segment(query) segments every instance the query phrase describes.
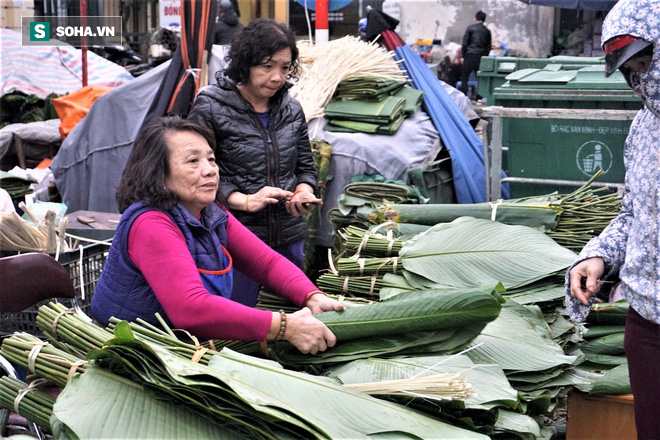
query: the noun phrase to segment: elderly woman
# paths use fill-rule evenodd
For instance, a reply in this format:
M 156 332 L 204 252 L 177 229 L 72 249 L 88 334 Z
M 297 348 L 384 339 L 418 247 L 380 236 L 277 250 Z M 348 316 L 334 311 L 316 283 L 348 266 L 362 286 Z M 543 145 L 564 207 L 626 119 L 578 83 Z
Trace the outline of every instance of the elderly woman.
M 106 326 L 111 316 L 131 321 L 140 318 L 158 326 L 154 313 L 159 312 L 169 324 L 203 338 L 257 340 L 286 339 L 304 353 L 316 353 L 334 345 L 335 338 L 330 329 L 311 315 L 322 311 L 342 310 L 343 306 L 326 296 L 291 262 L 270 248 L 241 224 L 226 209 L 222 195 L 218 190 L 219 174 L 213 149 L 216 138 L 210 130 L 193 122 L 174 117 L 153 119 L 139 133 L 118 189 L 118 202 L 123 214 L 92 301 L 92 313 L 95 319 Z M 233 301 L 232 286 L 234 267 L 252 276 L 257 283 L 267 286 L 303 309 L 291 314 L 258 310 Z
M 301 267 L 303 259 L 303 244 L 307 234 L 307 226 L 302 216 L 315 207 L 305 200 L 313 199 L 317 183 L 304 113 L 299 103 L 287 94 L 291 84 L 286 80 L 297 74 L 299 65 L 297 49 L 294 36 L 286 26 L 269 19 L 254 19 L 232 42 L 227 59 L 229 64 L 227 69 L 216 74 L 217 83 L 200 90 L 188 118 L 212 129 L 216 138 L 216 154 L 220 170 L 220 190 L 226 199 L 228 208 L 238 220 L 271 247 Z M 247 305 L 255 305 L 260 286 L 241 271 L 235 275 L 234 298 Z

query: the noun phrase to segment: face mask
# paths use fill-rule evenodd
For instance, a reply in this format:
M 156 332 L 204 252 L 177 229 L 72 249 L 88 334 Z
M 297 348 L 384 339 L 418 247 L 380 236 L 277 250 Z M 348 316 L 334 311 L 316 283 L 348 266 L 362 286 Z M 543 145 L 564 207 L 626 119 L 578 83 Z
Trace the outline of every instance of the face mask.
M 644 74 L 634 72 L 630 72 L 626 75 L 626 79 L 630 87 L 636 94 L 642 98 L 646 98 L 643 91 L 643 78 Z
M 649 91 L 647 86 L 650 78 L 648 72 L 643 74 L 629 71 L 622 71 L 628 84 L 635 94 L 642 98 L 644 105 L 648 109 L 660 119 L 660 97 L 656 92 L 653 96 L 649 96 Z

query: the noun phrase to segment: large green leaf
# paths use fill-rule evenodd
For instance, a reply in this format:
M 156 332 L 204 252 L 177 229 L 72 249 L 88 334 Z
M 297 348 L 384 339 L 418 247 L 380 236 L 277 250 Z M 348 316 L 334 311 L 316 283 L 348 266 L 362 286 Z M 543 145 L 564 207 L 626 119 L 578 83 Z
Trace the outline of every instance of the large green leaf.
M 587 317 L 587 323 L 595 325 L 624 325 L 629 307 L 628 303 L 624 300 L 620 300 L 612 303 L 593 303 L 591 311 Z
M 376 336 L 384 336 L 414 331 L 428 331 L 489 322 L 497 317 L 501 308 L 500 297 L 492 286 L 461 289 L 415 291 L 398 295 L 389 300 L 362 307 L 353 308 L 340 312 L 326 312 L 315 315 L 320 321 L 326 324 L 340 341 Z
M 512 226 L 486 220 L 464 217 L 447 224 L 439 224 L 419 235 L 413 244 L 404 246 L 400 252 L 401 262 L 405 270 L 412 272 L 440 285 L 457 287 L 481 285 L 491 285 L 499 281 L 507 288 L 521 286 L 540 279 L 570 266 L 576 260 L 576 254 L 569 250 L 560 246 L 544 234 L 535 229 L 523 226 Z
M 624 364 L 616 367 L 607 372 L 604 376 L 595 381 L 589 395 L 618 395 L 631 393 L 630 378 L 629 379 L 628 365 Z M 656 373 L 648 373 L 652 375 Z
M 424 356 L 389 359 L 381 359 L 373 358 L 355 361 L 328 369 L 328 374 L 337 377 L 345 384 L 377 382 L 429 376 L 435 374 L 454 374 L 458 373 L 467 380 L 473 389 L 474 393 L 464 400 L 466 408 L 487 410 L 497 406 L 503 406 L 515 410 L 519 405 L 516 391 L 510 385 L 501 368 L 496 365 L 475 364 L 465 355 L 460 356 Z M 433 396 L 423 396 L 424 400 L 432 400 Z
M 165 398 L 174 400 L 220 422 L 234 424 L 245 431 L 245 438 L 357 438 L 397 436 L 401 438 L 485 438 L 445 424 L 397 405 L 379 400 L 365 394 L 346 389 L 334 380 L 286 370 L 276 363 L 241 354 L 225 349 L 211 360 L 208 367 L 184 360 L 158 345 L 134 340 L 124 325 L 104 349 L 93 351 L 90 355 L 101 366 L 124 374 L 158 392 Z
M 516 434 L 526 439 L 526 434 L 531 434 L 535 438 L 541 436 L 540 428 L 537 422 L 532 418 L 526 415 L 517 413 L 510 411 L 499 409 L 498 412 L 498 417 L 495 426 L 496 432 L 502 432 L 510 434 Z
M 555 286 L 535 289 L 523 292 L 512 294 L 506 294 L 504 295 L 507 300 L 510 299 L 522 305 L 531 304 L 536 304 L 545 302 L 560 301 L 564 299 L 565 295 L 565 287 L 561 285 L 559 286 Z
M 585 354 L 620 355 L 625 353 L 624 346 L 624 333 L 615 333 L 612 334 L 593 339 L 581 345 L 581 349 Z
M 73 377 L 58 397 L 53 409 L 53 418 L 50 423 L 57 439 L 65 436 L 83 439 L 121 438 L 128 439 L 234 439 L 239 440 L 245 437 L 227 426 L 221 426 L 183 406 L 158 398 L 142 386 L 104 370 L 89 366 L 84 373 Z
M 344 362 L 376 356 L 410 355 L 421 354 L 450 354 L 459 351 L 483 330 L 486 324 L 475 324 L 433 331 L 419 332 L 408 332 L 394 335 L 357 339 L 337 343 L 335 346 L 315 355 L 303 354 L 288 342 L 277 342 L 272 353 L 277 360 L 285 365 L 300 367 L 311 365 L 326 364 Z
M 507 303 L 502 309 L 498 318 L 487 325 L 479 336 L 473 340 L 469 347 L 473 348 L 467 355 L 476 363 L 494 363 L 499 365 L 506 371 L 541 371 L 573 363 L 578 357 L 565 355 L 561 347 L 553 341 L 547 326 L 538 322 L 526 307 Z
M 245 399 L 263 406 L 276 404 L 290 409 L 327 434 L 329 438 L 346 439 L 373 437 L 386 438 L 457 439 L 469 438 L 486 440 L 485 436 L 445 424 L 396 404 L 377 399 L 362 393 L 346 389 L 335 380 L 282 369 L 279 365 L 271 361 L 264 361 L 224 349 L 219 355 L 212 358 L 208 366 L 226 375 L 227 384 Z M 268 400 L 263 400 L 265 393 L 268 393 Z

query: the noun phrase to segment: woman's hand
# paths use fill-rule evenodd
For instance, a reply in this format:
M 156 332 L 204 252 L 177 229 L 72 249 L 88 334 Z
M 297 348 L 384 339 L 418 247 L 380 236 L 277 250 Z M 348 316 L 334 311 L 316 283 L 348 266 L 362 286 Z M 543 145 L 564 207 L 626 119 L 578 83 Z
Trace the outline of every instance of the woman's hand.
M 321 292 L 310 295 L 305 304 L 305 307 L 309 308 L 313 314 L 319 313 L 327 311 L 341 311 L 345 310 L 345 306 L 337 301 L 333 299 L 328 297 Z
M 285 204 L 285 207 L 288 213 L 293 216 L 304 216 L 315 208 L 316 204 L 312 203 L 306 203 L 306 200 L 311 200 L 316 198 L 313 192 L 313 188 L 309 185 L 301 182 L 297 187 L 291 198 L 289 198 Z
M 280 202 L 280 200 L 285 200 L 290 199 L 293 195 L 293 193 L 276 187 L 265 186 L 257 192 L 253 194 L 246 195 L 244 206 L 247 212 L 258 212 L 262 210 L 270 204 L 275 204 Z
M 336 342 L 336 338 L 327 326 L 313 316 L 309 308 L 306 307 L 296 312 L 287 316 L 287 324 L 284 339 L 288 341 L 306 355 L 308 353 L 314 354 L 324 351 L 329 347 L 333 347 Z
M 597 293 L 600 288 L 599 278 L 602 276 L 605 270 L 605 264 L 603 259 L 599 257 L 593 257 L 585 260 L 576 265 L 569 273 L 570 291 L 570 295 L 587 306 L 589 298 Z M 583 289 L 581 285 L 582 278 L 586 278 L 586 290 Z

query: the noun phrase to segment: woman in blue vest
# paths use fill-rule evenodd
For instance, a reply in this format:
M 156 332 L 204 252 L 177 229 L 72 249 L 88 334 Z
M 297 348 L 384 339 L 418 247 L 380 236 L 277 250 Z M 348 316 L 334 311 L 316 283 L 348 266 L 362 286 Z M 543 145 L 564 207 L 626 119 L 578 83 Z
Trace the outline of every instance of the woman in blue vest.
M 212 131 L 193 122 L 173 117 L 153 119 L 139 133 L 117 192 L 119 206 L 123 214 L 92 301 L 92 314 L 100 323 L 107 325 L 111 316 L 131 321 L 141 318 L 158 326 L 154 313 L 161 314 L 169 325 L 187 330 L 197 337 L 212 339 L 271 340 L 287 340 L 304 353 L 316 353 L 334 345 L 335 338 L 331 331 L 312 315 L 323 311 L 344 310 L 342 305 L 326 296 L 290 261 L 273 250 L 240 223 L 227 211 L 222 195 L 218 190 L 219 175 L 214 152 L 215 135 Z M 257 282 L 268 287 L 302 309 L 292 314 L 259 310 L 233 301 L 232 294 L 234 268 L 249 275 Z M 282 198 L 291 197 L 290 193 L 282 190 Z

